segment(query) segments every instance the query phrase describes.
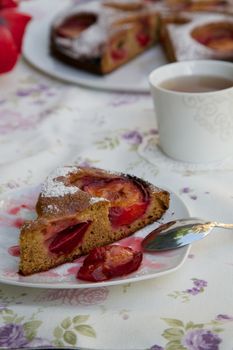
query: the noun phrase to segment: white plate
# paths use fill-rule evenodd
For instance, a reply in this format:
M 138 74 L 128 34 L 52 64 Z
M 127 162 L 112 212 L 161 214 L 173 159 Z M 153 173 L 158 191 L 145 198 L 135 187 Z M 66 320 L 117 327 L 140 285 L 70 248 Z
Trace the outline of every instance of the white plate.
M 54 17 L 50 16 L 46 18 L 32 21 L 28 26 L 24 41 L 23 53 L 25 57 L 33 66 L 47 74 L 64 81 L 81 85 L 88 87 L 112 91 L 143 92 L 149 92 L 148 76 L 152 70 L 159 66 L 163 65 L 167 63 L 165 56 L 160 46 L 150 49 L 127 64 L 113 72 L 103 77 L 94 75 L 84 71 L 79 70 L 63 63 L 51 56 L 49 52 L 49 36 L 51 24 Z M 48 6 L 48 0 L 40 0 L 40 6 L 44 7 Z M 58 0 L 49 0 L 54 3 L 54 9 L 56 9 Z
M 83 257 L 72 263 L 64 264 L 47 272 L 39 273 L 26 277 L 20 276 L 17 272 L 20 258 L 12 255 L 12 247 L 18 245 L 19 231 L 18 226 L 22 223 L 22 219 L 29 219 L 35 216 L 34 208 L 39 191 L 38 187 L 36 188 L 29 188 L 11 193 L 1 199 L 0 218 L 1 216 L 0 227 L 0 282 L 20 286 L 25 286 L 37 288 L 86 288 L 124 284 L 158 277 L 174 271 L 182 265 L 188 254 L 190 246 L 186 246 L 178 249 L 165 252 L 149 254 L 144 254 L 142 263 L 139 269 L 135 272 L 123 277 L 103 282 L 93 283 L 80 281 L 76 279 L 76 274 L 78 269 L 81 265 Z M 178 196 L 171 192 L 171 202 L 169 210 L 159 222 L 166 222 L 177 218 L 188 217 L 189 213 L 187 208 Z M 154 228 L 158 226 L 157 222 L 139 231 L 130 237 L 120 241 L 120 244 L 130 246 L 136 249 L 140 246 L 141 239 Z

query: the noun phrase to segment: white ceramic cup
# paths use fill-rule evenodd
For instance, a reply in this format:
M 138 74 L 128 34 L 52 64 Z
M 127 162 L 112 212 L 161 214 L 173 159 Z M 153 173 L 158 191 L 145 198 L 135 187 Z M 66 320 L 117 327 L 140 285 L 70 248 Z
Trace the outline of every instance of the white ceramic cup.
M 189 61 L 173 63 L 157 68 L 150 74 L 149 79 L 158 125 L 160 140 L 160 146 L 167 155 L 175 159 L 187 162 L 208 162 L 222 160 L 233 154 L 233 87 L 218 91 L 193 93 L 171 91 L 160 87 L 161 83 L 170 79 L 188 75 L 190 76 L 199 75 L 220 77 L 229 79 L 233 81 L 233 64 L 228 62 L 209 60 L 200 60 L 198 61 Z

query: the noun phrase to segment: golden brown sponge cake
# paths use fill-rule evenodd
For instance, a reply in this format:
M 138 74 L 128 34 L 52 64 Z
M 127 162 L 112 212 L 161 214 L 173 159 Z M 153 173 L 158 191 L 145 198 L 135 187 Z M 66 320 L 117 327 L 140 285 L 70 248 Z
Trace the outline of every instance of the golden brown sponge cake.
M 63 263 L 72 261 L 76 258 L 87 253 L 93 248 L 111 243 L 130 235 L 139 229 L 159 219 L 169 207 L 169 193 L 139 178 L 130 175 L 109 172 L 99 169 L 72 166 L 60 168 L 48 177 L 41 190 L 36 207 L 38 217 L 34 220 L 26 222 L 21 231 L 20 238 L 20 261 L 19 272 L 24 275 L 47 270 Z

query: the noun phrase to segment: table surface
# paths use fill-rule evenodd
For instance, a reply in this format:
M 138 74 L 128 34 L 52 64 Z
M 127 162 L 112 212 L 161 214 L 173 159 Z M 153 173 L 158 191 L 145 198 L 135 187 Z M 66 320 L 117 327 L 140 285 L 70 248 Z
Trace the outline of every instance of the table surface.
M 22 59 L 12 73 L 0 77 L 0 112 L 1 176 L 0 191 L 1 195 L 41 183 L 50 171 L 58 166 L 66 164 L 86 164 L 107 169 L 128 172 L 145 178 L 160 186 L 168 188 L 180 196 L 192 215 L 224 222 L 233 222 L 232 212 L 233 206 L 233 158 L 214 164 L 200 165 L 180 163 L 166 157 L 159 149 L 156 119 L 153 112 L 152 100 L 149 94 L 132 94 L 97 91 L 63 83 L 52 79 L 34 70 Z M 154 349 L 176 350 L 181 349 L 233 349 L 233 277 L 232 230 L 215 229 L 213 234 L 193 245 L 185 262 L 177 271 L 155 279 L 117 286 L 80 289 L 55 290 L 26 288 L 0 284 L 0 348 L 52 346 L 72 346 L 87 349 Z M 35 2 L 28 2 L 23 6 L 35 16 L 43 16 L 46 11 Z

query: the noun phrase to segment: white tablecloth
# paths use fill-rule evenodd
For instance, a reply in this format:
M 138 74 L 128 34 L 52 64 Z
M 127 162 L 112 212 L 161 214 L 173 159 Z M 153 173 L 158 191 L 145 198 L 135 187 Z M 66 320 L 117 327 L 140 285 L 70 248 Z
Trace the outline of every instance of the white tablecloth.
M 192 215 L 224 222 L 233 222 L 233 158 L 215 164 L 201 165 L 179 163 L 166 157 L 159 149 L 157 126 L 150 95 L 102 92 L 70 85 L 54 80 L 34 70 L 22 59 L 12 73 L 0 77 L 0 156 L 1 176 L 0 192 L 3 199 L 7 192 L 14 193 L 29 186 L 39 185 L 51 170 L 63 164 L 86 164 L 107 169 L 131 173 L 145 178 L 162 187 L 168 188 L 180 196 Z M 95 349 L 130 349 L 177 350 L 181 349 L 198 350 L 233 349 L 233 232 L 216 229 L 207 238 L 194 244 L 185 262 L 177 271 L 151 280 L 110 287 L 58 290 L 27 288 L 0 284 L 0 348 L 51 346 L 70 346 Z M 47 10 L 40 9 L 38 3 L 27 2 L 28 10 L 41 15 Z

